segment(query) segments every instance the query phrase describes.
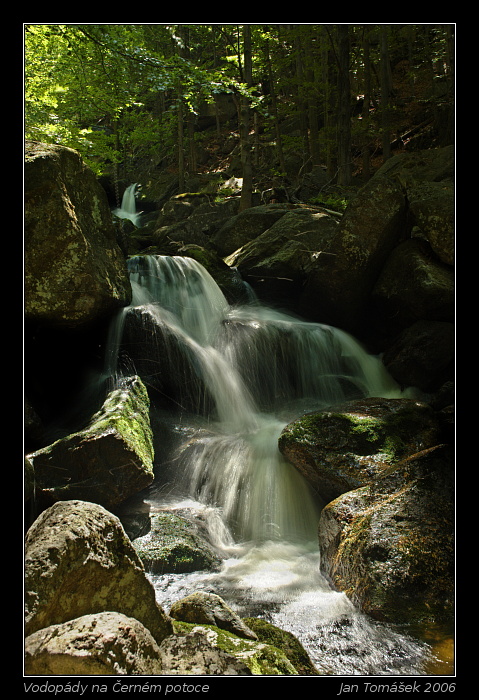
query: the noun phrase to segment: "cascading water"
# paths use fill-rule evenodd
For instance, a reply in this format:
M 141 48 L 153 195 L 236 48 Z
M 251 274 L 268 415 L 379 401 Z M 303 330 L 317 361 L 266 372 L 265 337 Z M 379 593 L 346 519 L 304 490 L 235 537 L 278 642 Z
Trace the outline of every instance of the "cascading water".
M 113 212 L 119 219 L 129 219 L 138 227 L 141 213 L 137 213 L 136 200 L 136 192 L 137 184 L 135 183 L 128 186 L 125 190 L 122 198 L 122 202 L 120 207 L 113 210 Z
M 285 461 L 278 449 L 278 438 L 285 424 L 308 410 L 315 410 L 359 396 L 400 396 L 400 391 L 378 358 L 370 356 L 351 336 L 335 328 L 301 321 L 257 303 L 231 308 L 215 282 L 198 262 L 185 257 L 137 256 L 128 261 L 133 292 L 132 305 L 124 310 L 113 337 L 108 371 L 117 372 L 117 354 L 124 344 L 137 373 L 163 398 L 170 391 L 166 421 L 176 438 L 167 455 L 160 449 L 164 474 L 150 490 L 148 500 L 152 509 L 190 508 L 199 511 L 207 524 L 210 540 L 223 559 L 221 571 L 176 575 L 152 576 L 159 602 L 165 607 L 196 589 L 219 593 L 241 616 L 260 616 L 299 637 L 320 670 L 331 675 L 422 675 L 429 648 L 394 629 L 371 621 L 357 611 L 345 595 L 333 590 L 320 573 L 316 529 L 322 504 L 294 467 Z M 133 326 L 130 343 L 125 341 L 129 319 Z M 145 364 L 144 355 L 162 352 Z M 163 368 L 164 381 L 157 379 Z

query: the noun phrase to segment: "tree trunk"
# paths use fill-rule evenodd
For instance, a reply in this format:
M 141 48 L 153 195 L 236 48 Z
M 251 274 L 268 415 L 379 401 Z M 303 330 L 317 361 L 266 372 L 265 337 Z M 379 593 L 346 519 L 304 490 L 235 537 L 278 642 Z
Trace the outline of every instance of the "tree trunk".
M 309 134 L 309 149 L 311 156 L 313 168 L 321 163 L 319 140 L 318 107 L 318 93 L 316 88 L 317 82 L 315 52 L 312 32 L 310 27 L 307 35 L 307 39 L 305 48 L 306 52 L 306 62 L 308 93 L 308 112 Z
M 370 175 L 369 129 L 369 117 L 371 94 L 371 76 L 369 31 L 368 26 L 364 27 L 363 44 L 363 56 L 364 70 L 363 85 L 364 95 L 361 118 L 362 128 L 362 166 L 363 176 L 369 179 Z
M 351 161 L 351 107 L 350 109 L 351 95 L 349 73 L 349 25 L 338 25 L 338 165 L 339 169 L 338 178 L 338 184 L 345 186 L 350 185 L 352 172 Z
M 240 116 L 241 118 L 240 127 L 241 157 L 243 182 L 239 209 L 240 211 L 252 207 L 253 180 L 253 171 L 251 150 L 250 129 L 250 101 L 248 96 L 242 95 L 241 100 Z M 252 84 L 252 59 L 251 36 L 251 29 L 250 25 L 243 25 L 244 80 L 249 88 Z
M 271 57 L 269 49 L 269 43 L 267 40 L 265 49 L 266 55 L 266 62 L 268 73 L 268 78 L 270 86 L 270 93 L 272 112 L 274 121 L 276 140 L 276 151 L 280 167 L 281 174 L 286 176 L 286 166 L 282 144 L 282 138 L 279 121 L 278 109 L 276 95 L 276 88 L 272 68 Z
M 322 67 L 322 83 L 324 87 L 324 109 L 323 116 L 324 124 L 323 128 L 324 158 L 326 162 L 327 172 L 331 179 L 335 178 L 337 171 L 337 162 L 335 148 L 335 140 L 334 135 L 336 130 L 335 87 L 332 77 L 333 71 L 331 53 L 333 49 L 332 39 L 329 33 L 329 28 L 323 25 L 321 38 L 322 48 L 322 55 L 321 59 Z
M 382 26 L 380 36 L 381 54 L 381 115 L 383 163 L 390 158 L 391 154 L 390 139 L 390 72 L 389 57 L 387 27 Z

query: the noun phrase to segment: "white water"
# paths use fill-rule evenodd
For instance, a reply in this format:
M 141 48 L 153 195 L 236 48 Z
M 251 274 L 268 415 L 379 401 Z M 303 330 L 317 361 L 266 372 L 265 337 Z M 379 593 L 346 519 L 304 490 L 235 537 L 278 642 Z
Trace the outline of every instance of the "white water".
M 125 189 L 122 199 L 121 207 L 113 210 L 113 212 L 119 219 L 128 219 L 134 223 L 138 228 L 141 212 L 137 214 L 136 199 L 135 195 L 137 183 L 130 185 Z
M 211 543 L 222 557 L 221 571 L 152 577 L 159 601 L 167 610 L 171 603 L 198 588 L 220 594 L 241 616 L 257 615 L 297 635 L 320 670 L 333 675 L 420 675 L 427 648 L 390 628 L 375 624 L 356 611 L 345 595 L 332 589 L 320 573 L 316 530 L 322 501 L 280 453 L 277 444 L 282 428 L 291 420 L 306 412 L 359 396 L 401 396 L 379 359 L 368 355 L 355 339 L 336 328 L 304 322 L 258 304 L 232 309 L 210 275 L 195 260 L 179 257 L 139 256 L 128 261 L 134 294 L 132 305 L 148 311 L 149 320 L 165 326 L 188 348 L 194 363 L 194 372 L 213 399 L 211 411 L 196 415 L 180 410 L 167 416 L 177 442 L 164 460 L 167 479 L 151 489 L 149 500 L 152 510 L 179 508 L 199 514 L 205 522 Z M 121 331 L 115 338 L 115 349 L 121 345 Z

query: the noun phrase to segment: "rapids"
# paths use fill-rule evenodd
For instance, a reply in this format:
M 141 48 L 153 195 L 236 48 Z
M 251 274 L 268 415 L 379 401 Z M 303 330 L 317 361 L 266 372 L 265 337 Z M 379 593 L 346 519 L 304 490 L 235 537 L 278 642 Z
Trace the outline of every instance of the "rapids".
M 135 256 L 128 261 L 133 292 L 132 306 L 123 311 L 111 333 L 108 370 L 115 378 L 135 367 L 138 357 L 122 358 L 122 337 L 128 314 L 139 310 L 148 323 L 144 330 L 151 335 L 167 328 L 192 365 L 187 381 L 179 374 L 169 379 L 183 387 L 168 410 L 159 409 L 163 423 L 173 436 L 167 450 L 160 444 L 156 480 L 145 499 L 153 510 L 169 509 L 189 510 L 204 519 L 210 541 L 222 558 L 220 571 L 158 576 L 151 575 L 159 602 L 167 610 L 174 601 L 198 589 L 218 593 L 242 616 L 258 616 L 296 635 L 320 671 L 332 675 L 424 675 L 431 657 L 430 648 L 404 631 L 372 621 L 357 611 L 345 595 L 333 589 L 321 574 L 316 530 L 322 503 L 294 467 L 284 460 L 277 445 L 282 428 L 303 413 L 362 396 L 404 397 L 377 357 L 370 356 L 353 337 L 333 327 L 306 322 L 256 302 L 232 308 L 211 276 L 197 261 L 187 257 Z M 200 401 L 198 412 L 185 407 L 188 394 L 208 393 L 210 402 Z M 175 357 L 168 358 L 168 374 L 175 374 Z M 160 364 L 167 359 L 161 355 L 153 359 Z

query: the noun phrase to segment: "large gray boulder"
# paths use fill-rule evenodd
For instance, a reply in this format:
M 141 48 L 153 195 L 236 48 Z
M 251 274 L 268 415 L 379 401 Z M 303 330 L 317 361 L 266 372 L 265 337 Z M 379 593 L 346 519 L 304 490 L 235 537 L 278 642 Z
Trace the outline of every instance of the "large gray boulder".
M 195 522 L 173 512 L 163 511 L 151 515 L 151 527 L 149 532 L 133 541 L 133 546 L 148 572 L 153 574 L 180 573 L 213 569 L 219 566 L 220 560 Z
M 406 199 L 402 188 L 398 182 L 386 178 L 378 180 L 372 178 L 349 204 L 342 218 L 336 233 L 317 257 L 315 264 L 309 272 L 300 303 L 300 313 L 308 318 L 340 327 L 351 332 L 356 332 L 361 320 L 364 307 L 387 258 L 407 231 L 406 212 Z
M 110 675 L 160 675 L 162 671 L 160 649 L 150 632 L 136 619 L 114 612 L 104 612 L 84 616 L 39 630 L 28 636 L 25 641 L 25 671 L 27 675 L 73 676 Z
M 106 195 L 92 171 L 86 166 L 76 151 L 60 146 L 28 141 L 25 148 L 25 311 L 27 319 L 64 326 L 78 326 L 109 315 L 116 309 L 129 303 L 131 296 L 131 288 L 122 252 L 118 244 Z
M 298 206 L 286 212 L 266 230 L 249 241 L 227 258 L 228 264 L 235 266 L 245 281 L 249 283 L 261 300 L 293 311 L 297 311 L 297 303 L 309 274 L 310 269 L 315 267 L 317 258 L 328 249 L 338 230 L 337 218 L 319 207 L 309 206 Z
M 25 631 L 27 636 L 44 628 L 64 623 L 83 616 L 104 612 L 117 612 L 136 619 L 148 630 L 158 644 L 172 632 L 172 622 L 156 602 L 154 588 L 145 573 L 144 568 L 118 518 L 97 504 L 80 501 L 64 501 L 55 504 L 41 514 L 27 532 L 25 546 Z
M 238 249 L 252 240 L 256 238 L 268 229 L 286 213 L 288 209 L 286 205 L 278 204 L 271 204 L 249 208 L 241 212 L 229 219 L 211 239 L 211 243 L 222 257 L 230 255 Z

